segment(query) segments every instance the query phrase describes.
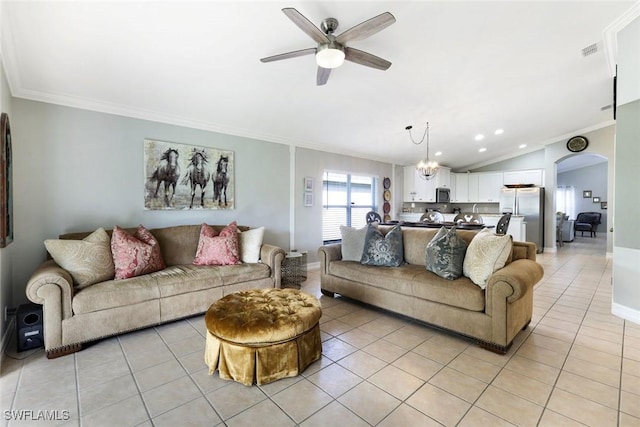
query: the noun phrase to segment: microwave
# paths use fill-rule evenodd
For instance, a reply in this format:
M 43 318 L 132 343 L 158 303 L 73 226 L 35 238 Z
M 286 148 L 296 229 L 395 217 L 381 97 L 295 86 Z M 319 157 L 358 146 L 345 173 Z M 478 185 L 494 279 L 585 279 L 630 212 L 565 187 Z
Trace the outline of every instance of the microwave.
M 436 188 L 436 202 L 439 203 L 449 203 L 450 201 L 450 189 L 448 188 Z

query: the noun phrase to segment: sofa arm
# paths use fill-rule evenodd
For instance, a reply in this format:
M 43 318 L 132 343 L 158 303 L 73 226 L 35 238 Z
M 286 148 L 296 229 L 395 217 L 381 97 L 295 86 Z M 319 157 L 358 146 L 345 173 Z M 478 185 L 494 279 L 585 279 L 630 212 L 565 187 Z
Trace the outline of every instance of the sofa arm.
M 26 286 L 26 295 L 29 300 L 35 303 L 43 305 L 45 349 L 59 348 L 63 345 L 62 328 L 62 320 L 72 318 L 72 300 L 74 293 L 73 280 L 70 274 L 65 270 L 56 264 L 53 260 L 49 260 L 40 265 L 31 276 Z
M 318 249 L 318 255 L 321 265 L 321 274 L 329 274 L 329 264 L 333 261 L 342 260 L 341 248 L 341 244 L 336 243 L 332 244 L 323 246 Z
M 501 269 L 498 270 L 488 279 L 486 288 L 487 292 L 487 302 L 492 300 L 491 295 L 498 283 L 505 283 L 510 285 L 511 289 L 507 294 L 507 301 L 512 302 L 518 300 L 542 278 L 544 272 L 542 266 L 537 262 L 527 259 L 519 259 L 510 263 Z
M 260 258 L 262 262 L 270 267 L 271 271 L 271 277 L 274 278 L 275 286 L 277 288 L 281 288 L 281 267 L 285 256 L 285 252 L 282 248 L 267 244 L 262 244 L 260 251 Z

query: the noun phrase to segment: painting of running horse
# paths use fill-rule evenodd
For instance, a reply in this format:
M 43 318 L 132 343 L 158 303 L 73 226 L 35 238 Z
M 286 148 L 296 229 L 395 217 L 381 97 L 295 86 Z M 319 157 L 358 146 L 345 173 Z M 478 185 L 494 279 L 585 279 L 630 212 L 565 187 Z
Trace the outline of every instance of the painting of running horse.
M 148 210 L 194 210 L 205 209 L 218 210 L 235 209 L 234 172 L 235 167 L 233 151 L 216 148 L 145 139 L 144 144 L 144 169 L 145 189 L 144 208 Z

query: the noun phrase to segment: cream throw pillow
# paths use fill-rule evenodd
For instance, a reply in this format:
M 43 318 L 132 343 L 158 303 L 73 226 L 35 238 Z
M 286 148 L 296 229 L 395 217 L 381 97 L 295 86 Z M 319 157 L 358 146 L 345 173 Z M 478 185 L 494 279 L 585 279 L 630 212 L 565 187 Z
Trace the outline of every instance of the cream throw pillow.
M 463 265 L 463 274 L 483 289 L 485 289 L 488 278 L 496 271 L 504 266 L 512 250 L 512 235 L 497 236 L 486 228 L 478 233 L 471 241 L 467 249 Z
M 362 228 L 358 229 L 341 225 L 340 226 L 341 237 L 342 239 L 341 245 L 342 261 L 355 261 L 360 262 L 363 254 L 366 236 L 368 227 L 366 226 Z
M 44 243 L 47 250 L 56 263 L 71 274 L 76 288 L 80 289 L 95 283 L 113 279 L 115 273 L 110 244 L 111 240 L 104 228 L 100 228 L 82 240 L 67 240 L 47 239 Z
M 260 228 L 250 229 L 239 233 L 240 256 L 243 263 L 257 263 L 260 258 L 260 250 L 262 245 L 264 233 L 264 227 L 258 227 Z

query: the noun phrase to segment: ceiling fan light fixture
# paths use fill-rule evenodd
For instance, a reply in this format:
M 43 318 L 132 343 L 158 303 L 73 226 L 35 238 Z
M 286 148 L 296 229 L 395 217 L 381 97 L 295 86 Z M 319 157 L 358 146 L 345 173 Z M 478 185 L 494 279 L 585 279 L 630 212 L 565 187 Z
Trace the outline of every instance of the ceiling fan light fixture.
M 318 46 L 316 54 L 316 59 L 317 65 L 323 68 L 330 69 L 336 68 L 340 66 L 344 63 L 345 58 L 345 54 L 343 48 L 339 44 L 335 43 L 326 44 Z

